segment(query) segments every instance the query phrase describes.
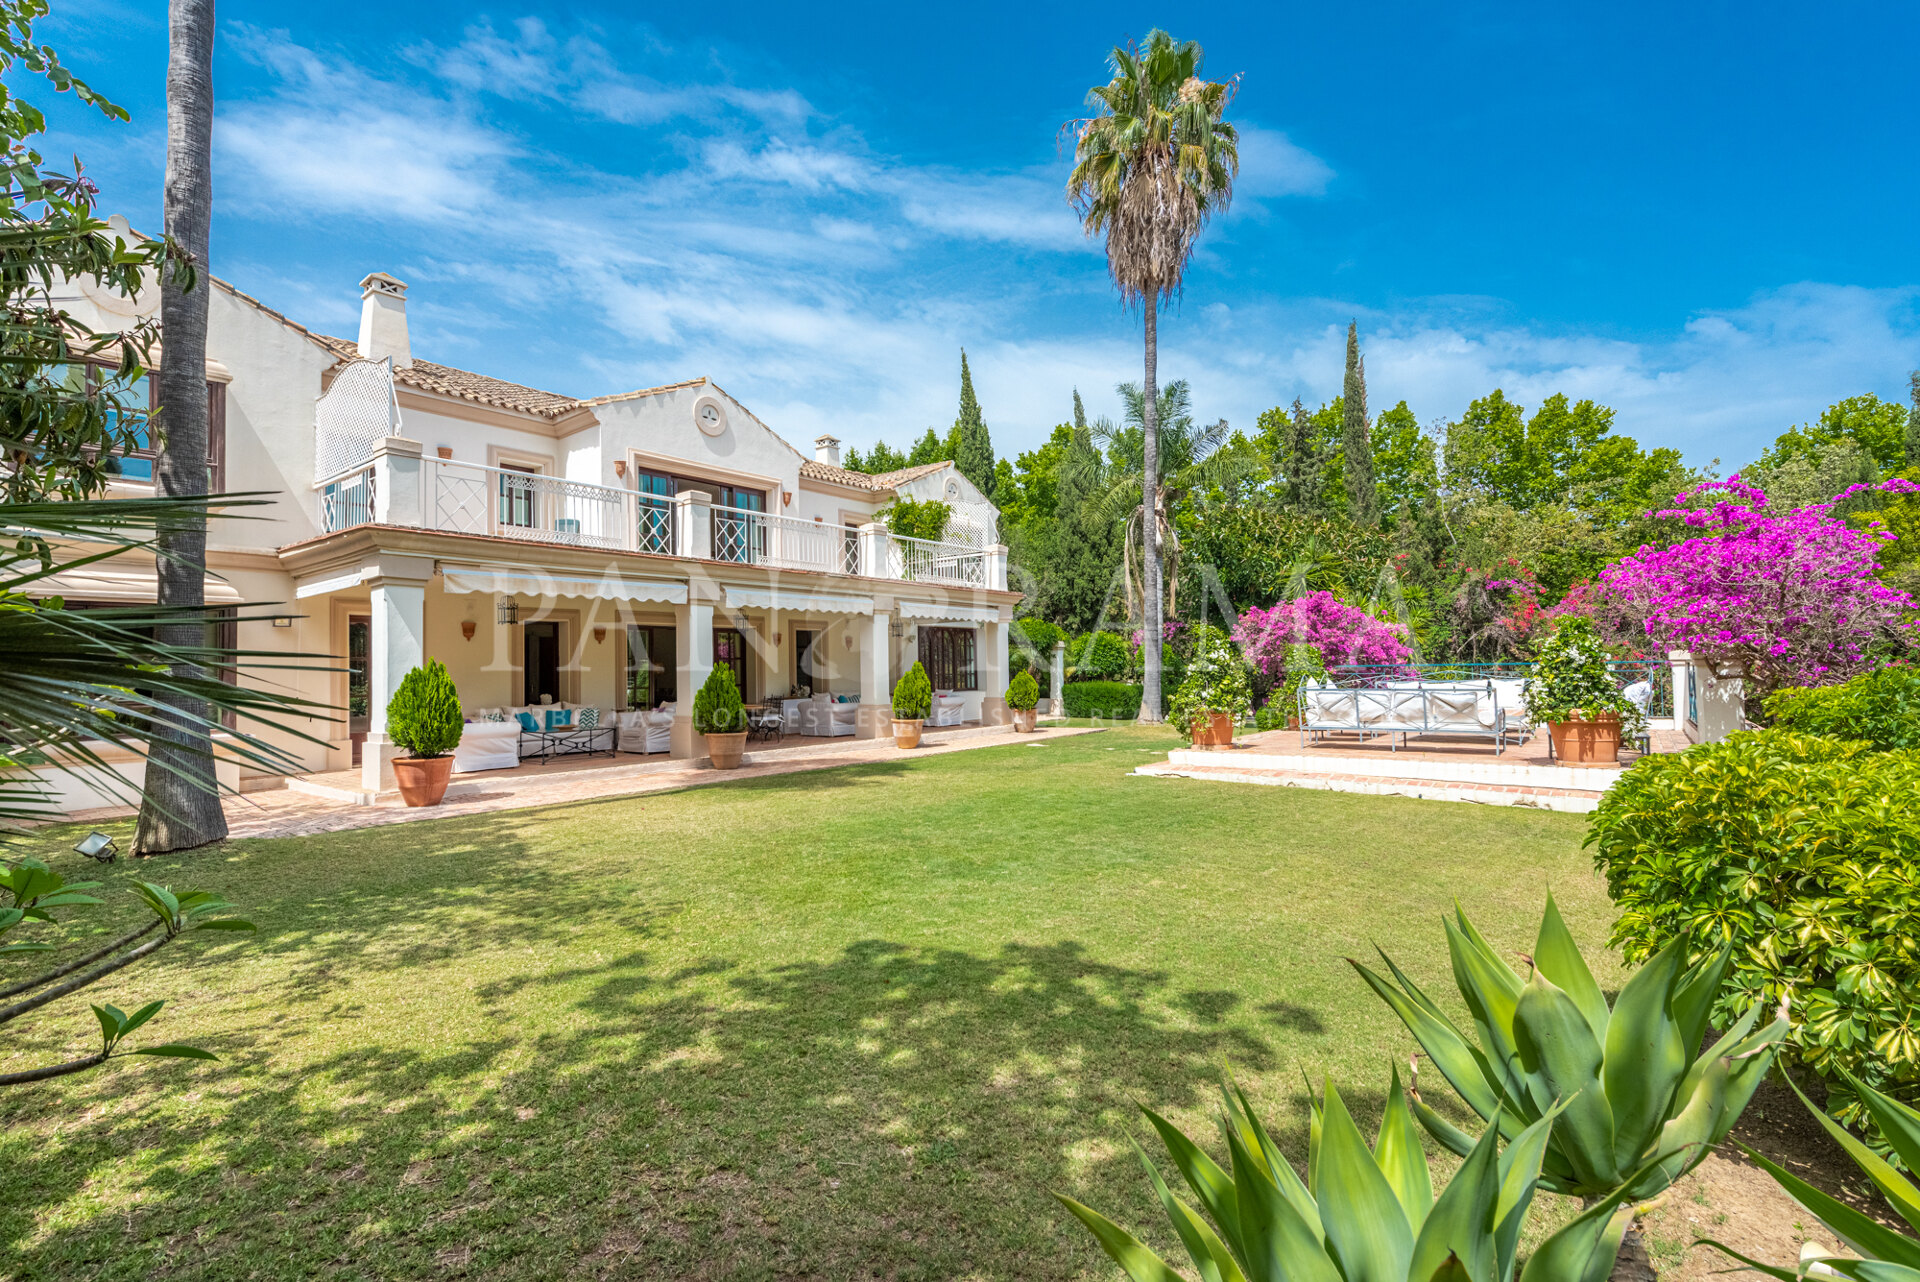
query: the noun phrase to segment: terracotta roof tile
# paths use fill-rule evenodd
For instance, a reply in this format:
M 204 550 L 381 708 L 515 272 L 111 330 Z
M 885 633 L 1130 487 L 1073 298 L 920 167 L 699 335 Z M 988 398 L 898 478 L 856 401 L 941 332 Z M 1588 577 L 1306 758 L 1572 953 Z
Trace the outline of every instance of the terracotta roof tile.
M 951 465 L 944 461 L 877 474 L 862 473 L 808 459 L 801 462 L 800 476 L 853 488 L 875 491 L 891 490 L 903 484 Z
M 417 389 L 548 418 L 557 418 L 589 404 L 581 399 L 536 389 L 432 362 L 415 359 L 409 367 L 394 369 L 395 383 Z M 315 338 L 344 361 L 361 359 L 356 342 L 341 338 L 315 334 Z

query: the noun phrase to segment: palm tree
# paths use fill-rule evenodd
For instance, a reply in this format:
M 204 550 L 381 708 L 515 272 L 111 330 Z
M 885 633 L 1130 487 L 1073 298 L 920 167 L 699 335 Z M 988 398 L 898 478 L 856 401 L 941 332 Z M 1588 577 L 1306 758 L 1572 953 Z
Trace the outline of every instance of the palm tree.
M 167 76 L 168 148 L 164 190 L 164 229 L 172 245 L 198 269 L 194 278 L 203 278 L 210 248 L 213 0 L 169 0 L 170 55 Z M 170 714 L 157 718 L 134 847 L 136 853 L 158 853 L 195 847 L 226 837 L 227 828 L 217 789 L 206 703 L 185 686 L 168 697 Z M 208 494 L 208 404 L 205 367 L 209 288 L 183 287 L 172 274 L 161 282 L 162 360 L 157 375 L 161 445 L 154 473 L 159 494 L 190 499 Z M 188 508 L 180 518 L 162 525 L 159 536 L 158 604 L 197 611 L 204 606 L 206 527 L 204 509 Z M 203 624 L 190 620 L 161 624 L 158 639 L 183 651 L 205 644 Z
M 1231 433 L 1224 418 L 1204 427 L 1192 417 L 1188 382 L 1178 379 L 1161 390 L 1151 420 L 1157 428 L 1157 477 L 1149 486 L 1143 457 L 1149 419 L 1145 395 L 1139 383 L 1122 383 L 1117 388 L 1126 406 L 1123 427 L 1103 418 L 1094 425 L 1094 438 L 1107 450 L 1110 466 L 1108 485 L 1100 500 L 1102 516 L 1122 520 L 1125 533 L 1123 552 L 1129 618 L 1141 618 L 1149 594 L 1143 564 L 1149 537 L 1164 557 L 1165 612 L 1172 613 L 1179 568 L 1179 540 L 1171 519 L 1172 510 L 1193 490 L 1229 484 L 1246 471 L 1244 456 L 1220 451 Z M 1154 515 L 1150 528 L 1142 515 L 1150 509 Z
M 1151 511 L 1160 470 L 1157 411 L 1157 312 L 1163 303 L 1177 295 L 1197 237 L 1210 217 L 1228 206 L 1238 168 L 1237 131 L 1223 117 L 1235 84 L 1201 80 L 1202 50 L 1196 42 L 1177 42 L 1157 28 L 1139 45 L 1111 50 L 1111 80 L 1090 90 L 1087 100 L 1095 115 L 1070 124 L 1076 135 L 1075 163 L 1066 189 L 1088 235 L 1105 235 L 1109 270 L 1125 305 L 1142 305 L 1145 339 L 1141 484 L 1143 509 Z M 1148 521 L 1144 534 L 1142 719 L 1158 720 L 1161 714 L 1162 572 L 1157 524 Z

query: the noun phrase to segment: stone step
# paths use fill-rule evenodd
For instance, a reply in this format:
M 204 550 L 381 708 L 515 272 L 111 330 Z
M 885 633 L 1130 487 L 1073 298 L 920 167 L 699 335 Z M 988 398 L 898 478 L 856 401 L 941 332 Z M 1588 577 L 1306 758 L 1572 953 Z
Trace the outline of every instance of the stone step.
M 1315 789 L 1357 794 L 1523 807 L 1570 813 L 1592 813 L 1604 794 L 1604 789 L 1576 789 L 1528 783 L 1467 782 L 1368 774 L 1292 771 L 1205 764 L 1192 765 L 1170 762 L 1139 766 L 1133 774 L 1150 777 L 1180 777 L 1232 783 Z

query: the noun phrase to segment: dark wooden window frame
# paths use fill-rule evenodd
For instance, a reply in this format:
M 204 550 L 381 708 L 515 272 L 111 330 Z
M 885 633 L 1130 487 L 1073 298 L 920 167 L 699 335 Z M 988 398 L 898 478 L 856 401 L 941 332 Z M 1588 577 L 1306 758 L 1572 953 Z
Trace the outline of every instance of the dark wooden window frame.
M 974 691 L 978 689 L 977 636 L 975 629 L 967 628 L 921 626 L 918 631 L 919 658 L 935 690 Z

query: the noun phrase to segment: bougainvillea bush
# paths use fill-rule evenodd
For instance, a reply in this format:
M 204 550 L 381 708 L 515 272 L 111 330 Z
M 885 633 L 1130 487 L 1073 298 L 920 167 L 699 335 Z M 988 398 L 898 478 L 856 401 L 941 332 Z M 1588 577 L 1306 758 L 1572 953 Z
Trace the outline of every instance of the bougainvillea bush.
M 1687 650 L 1706 662 L 1744 664 L 1753 689 L 1764 692 L 1786 685 L 1827 685 L 1871 668 L 1890 651 L 1914 645 L 1913 597 L 1879 580 L 1878 552 L 1892 536 L 1881 530 L 1857 530 L 1832 516 L 1833 503 L 1777 512 L 1768 507 L 1765 493 L 1736 477 L 1704 484 L 1678 496 L 1678 502 L 1698 505 L 1665 510 L 1654 515 L 1678 520 L 1699 533 L 1665 548 L 1645 547 L 1605 568 L 1598 579 L 1610 610 L 1660 648 Z M 1912 482 L 1896 479 L 1875 487 L 1857 486 L 1836 497 L 1837 502 L 1869 487 L 1893 493 L 1920 491 Z
M 1409 663 L 1412 655 L 1405 626 L 1381 621 L 1360 608 L 1346 604 L 1327 591 L 1317 591 L 1264 609 L 1253 607 L 1240 617 L 1233 631 L 1233 640 L 1238 643 L 1245 657 L 1273 682 L 1283 681 L 1290 647 L 1307 644 L 1318 650 L 1328 670 L 1346 665 L 1396 665 Z

